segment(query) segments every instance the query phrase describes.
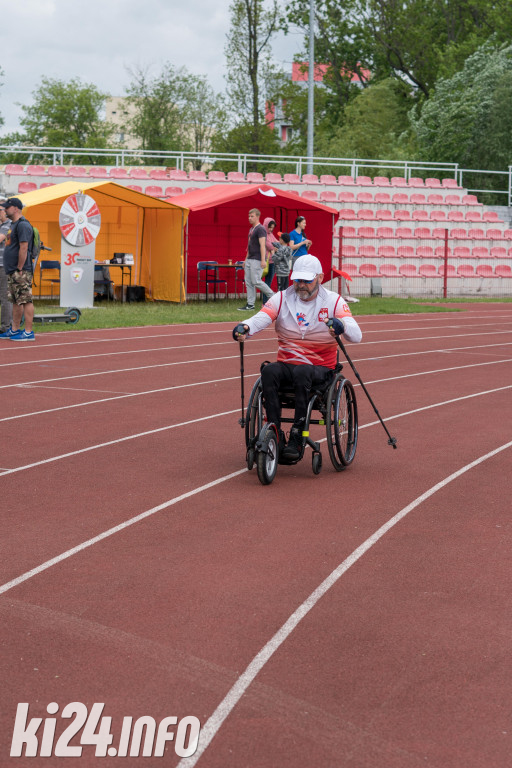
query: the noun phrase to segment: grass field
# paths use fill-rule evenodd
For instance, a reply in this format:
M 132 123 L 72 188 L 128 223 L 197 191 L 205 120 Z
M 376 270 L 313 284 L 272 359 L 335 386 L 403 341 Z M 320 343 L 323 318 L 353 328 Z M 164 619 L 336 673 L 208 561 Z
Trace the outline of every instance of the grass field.
M 173 324 L 181 324 L 226 321 L 239 322 L 253 313 L 240 313 L 237 308 L 243 305 L 243 300 L 220 300 L 216 302 L 192 301 L 184 305 L 159 302 L 133 303 L 101 302 L 92 309 L 84 309 L 78 324 L 35 324 L 35 333 L 69 330 Z M 487 300 L 461 300 L 457 299 L 420 301 L 413 299 L 383 298 L 361 298 L 359 303 L 350 303 L 351 310 L 354 315 L 410 313 L 423 313 L 459 311 L 453 304 L 471 301 L 481 302 Z M 56 303 L 35 300 L 35 314 L 56 313 L 60 311 Z M 499 301 L 511 301 L 511 299 L 499 299 Z

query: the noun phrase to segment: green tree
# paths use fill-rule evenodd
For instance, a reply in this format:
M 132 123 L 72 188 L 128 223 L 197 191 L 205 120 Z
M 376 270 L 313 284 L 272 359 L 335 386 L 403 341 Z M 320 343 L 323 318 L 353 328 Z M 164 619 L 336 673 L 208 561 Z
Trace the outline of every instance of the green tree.
M 103 118 L 102 112 L 106 95 L 102 93 L 92 84 L 84 84 L 77 78 L 67 81 L 42 77 L 40 86 L 33 92 L 33 104 L 21 106 L 23 115 L 19 122 L 24 132 L 17 134 L 22 142 L 42 146 L 54 146 L 88 148 L 107 148 L 113 129 Z

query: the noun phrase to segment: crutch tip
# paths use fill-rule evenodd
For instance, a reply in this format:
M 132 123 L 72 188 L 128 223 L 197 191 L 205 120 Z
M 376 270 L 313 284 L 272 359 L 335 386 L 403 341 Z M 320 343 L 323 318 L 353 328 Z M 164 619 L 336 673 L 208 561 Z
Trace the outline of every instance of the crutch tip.
M 397 439 L 394 437 L 390 437 L 388 441 L 388 445 L 390 445 L 394 448 L 392 449 L 397 449 Z
M 246 426 L 246 422 L 245 418 L 240 418 L 238 421 L 239 425 L 240 423 L 241 428 L 244 428 Z

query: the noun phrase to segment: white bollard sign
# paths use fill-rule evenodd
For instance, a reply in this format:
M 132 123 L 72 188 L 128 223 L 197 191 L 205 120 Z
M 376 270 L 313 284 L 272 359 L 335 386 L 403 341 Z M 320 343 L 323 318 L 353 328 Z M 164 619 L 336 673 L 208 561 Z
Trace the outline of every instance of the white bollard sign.
M 79 192 L 65 199 L 60 210 L 59 219 L 59 224 L 62 236 L 61 247 L 60 306 L 84 308 L 93 307 L 94 289 L 95 241 L 101 227 L 101 215 L 95 200 L 87 195 Z

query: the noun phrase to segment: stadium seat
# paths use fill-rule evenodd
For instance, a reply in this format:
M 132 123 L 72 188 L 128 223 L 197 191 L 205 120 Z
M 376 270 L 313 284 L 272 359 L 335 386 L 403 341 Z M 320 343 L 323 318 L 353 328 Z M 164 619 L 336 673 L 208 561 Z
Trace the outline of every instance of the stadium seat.
M 342 252 L 343 258 L 355 258 L 356 256 L 356 248 L 354 245 L 350 244 L 343 244 L 342 247 Z
M 170 170 L 168 175 L 170 181 L 183 181 L 188 179 L 186 170 L 175 169 Z
M 414 237 L 420 239 L 430 239 L 431 237 L 431 233 L 430 229 L 422 227 L 419 227 L 414 230 Z
M 445 188 L 451 188 L 455 189 L 455 188 L 459 189 L 460 188 L 455 179 L 447 178 L 442 180 L 442 187 Z
M 495 240 L 496 239 L 500 240 L 503 239 L 503 234 L 502 230 L 498 229 L 488 229 L 486 234 L 486 238 Z
M 327 202 L 336 202 L 336 192 L 330 191 L 324 191 L 320 193 L 320 201 Z
M 357 176 L 356 179 L 356 184 L 360 186 L 370 186 L 372 185 L 372 181 L 370 177 L 366 176 Z
M 480 212 L 476 211 L 467 211 L 465 215 L 465 220 L 468 222 L 481 222 L 482 218 Z
M 8 175 L 25 175 L 27 173 L 23 165 L 17 164 L 7 164 L 5 167 L 5 173 Z
M 284 183 L 291 184 L 300 184 L 301 182 L 300 177 L 296 174 L 284 174 L 283 179 Z
M 365 263 L 360 266 L 359 271 L 359 275 L 363 277 L 377 277 L 378 273 L 376 265 L 369 263 Z
M 357 216 L 354 210 L 352 209 L 348 209 L 344 208 L 339 211 L 339 219 L 350 220 L 356 220 Z
M 480 246 L 478 246 L 473 248 L 471 252 L 472 254 L 472 258 L 481 259 L 488 259 L 489 257 L 489 251 L 486 247 Z
M 454 258 L 467 259 L 472 258 L 470 249 L 466 246 L 456 246 L 453 250 L 453 254 Z
M 430 246 L 418 246 L 416 250 L 416 258 L 434 258 L 434 249 Z
M 374 259 L 376 256 L 376 250 L 375 246 L 371 245 L 360 245 L 358 253 L 359 258 L 367 258 Z
M 441 205 L 444 203 L 444 199 L 442 195 L 436 194 L 429 194 L 427 198 L 427 203 L 431 205 Z
M 266 183 L 271 184 L 278 184 L 282 183 L 282 179 L 281 174 L 273 172 L 270 172 L 265 175 L 265 179 Z
M 150 185 L 145 188 L 145 194 L 150 196 L 153 197 L 163 197 L 164 195 L 162 187 L 154 185 Z
M 234 182 L 238 183 L 246 181 L 243 173 L 238 171 L 231 171 L 227 173 L 227 180 L 230 182 Z
M 104 167 L 97 166 L 89 169 L 89 177 L 94 178 L 105 179 L 109 177 L 107 169 Z
M 54 182 L 45 182 L 40 185 L 40 189 L 46 188 L 52 186 L 56 185 L 55 184 Z
M 450 235 L 452 239 L 468 239 L 469 236 L 467 231 L 464 229 L 455 228 L 450 231 Z M 444 230 L 442 230 L 443 234 L 442 236 L 444 237 Z M 480 232 L 483 230 L 479 230 Z
M 347 263 L 343 262 L 341 269 L 346 272 L 350 277 L 356 277 L 358 272 L 357 266 L 355 264 L 351 263 Z
M 389 193 L 387 192 L 382 192 L 380 191 L 375 193 L 374 198 L 374 202 L 380 204 L 391 204 L 391 197 Z
M 403 265 L 400 265 L 398 270 L 400 275 L 404 277 L 417 277 L 417 267 L 412 264 L 407 264 Z
M 358 230 L 358 237 L 365 238 L 375 238 L 375 231 L 373 227 L 360 227 Z
M 434 278 L 438 276 L 437 271 L 435 265 L 429 264 L 423 264 L 419 266 L 418 272 L 419 276 L 426 278 Z
M 453 278 L 458 276 L 454 265 L 448 264 L 446 273 L 448 278 Z M 442 264 L 438 267 L 438 272 L 439 276 L 444 277 L 445 271 L 445 266 L 446 265 Z
M 447 220 L 450 221 L 455 222 L 459 222 L 464 221 L 464 214 L 460 211 L 449 211 L 447 215 Z
M 506 248 L 501 246 L 495 246 L 490 248 L 490 256 L 493 258 L 497 258 L 499 259 L 504 258 L 508 258 L 508 256 Z
M 110 169 L 109 173 L 109 177 L 115 179 L 124 179 L 129 178 L 128 172 L 125 168 L 119 167 L 115 167 Z
M 302 179 L 302 183 L 307 184 L 318 184 L 319 182 L 318 176 L 315 174 L 303 174 Z
M 410 196 L 410 202 L 415 205 L 423 205 L 427 203 L 426 196 L 422 193 L 412 193 Z
M 373 220 L 374 218 L 374 214 L 373 210 L 367 209 L 361 209 L 357 211 L 357 218 L 361 220 Z
M 393 264 L 385 264 L 380 266 L 379 271 L 379 275 L 383 277 L 397 277 L 398 275 L 397 267 Z
M 486 235 L 482 229 L 470 229 L 467 233 L 467 237 L 470 239 L 486 239 Z M 501 231 L 500 233 L 500 238 L 501 236 Z
M 394 246 L 387 245 L 383 245 L 378 247 L 378 256 L 381 258 L 396 258 L 396 251 Z
M 388 178 L 389 177 L 379 176 L 375 176 L 373 182 L 375 187 L 376 186 L 382 187 L 385 186 L 390 186 L 390 182 Z
M 26 173 L 32 176 L 43 176 L 47 175 L 47 171 L 44 165 L 26 165 Z
M 263 174 L 259 172 L 248 172 L 246 178 L 247 182 L 252 183 L 262 183 L 264 179 L 263 178 Z
M 502 278 L 512 278 L 512 267 L 509 265 L 497 265 L 494 270 L 496 276 Z
M 400 187 L 405 186 L 403 187 L 407 186 L 407 182 L 405 178 L 406 177 L 392 177 L 391 180 L 391 186 Z
M 18 185 L 18 193 L 20 194 L 24 194 L 33 191 L 37 189 L 37 184 L 33 182 L 20 182 Z
M 318 199 L 318 191 L 307 190 L 300 193 L 303 198 L 317 201 Z
M 486 222 L 501 222 L 501 221 L 496 211 L 484 211 L 482 214 L 482 220 Z
M 343 203 L 354 202 L 355 200 L 355 196 L 354 192 L 350 191 L 340 191 L 338 195 L 338 201 Z
M 462 200 L 460 196 L 452 194 L 448 194 L 444 199 L 445 204 L 454 205 L 460 205 L 462 204 Z
M 411 218 L 411 213 L 409 210 L 403 209 L 399 209 L 394 211 L 394 219 L 398 221 L 409 221 Z
M 413 239 L 415 236 L 412 229 L 407 227 L 397 227 L 395 230 L 395 237 L 405 239 Z
M 430 237 L 433 239 L 445 239 L 445 234 L 446 230 L 443 228 L 434 228 L 431 232 Z M 458 236 L 453 233 L 455 232 L 464 233 L 459 236 L 464 239 L 466 238 L 466 230 L 451 230 L 451 238 L 455 238 Z
M 373 197 L 372 193 L 363 191 L 364 192 L 361 192 L 357 193 L 357 201 L 364 204 L 372 203 L 373 201 Z
M 378 209 L 375 214 L 375 218 L 381 220 L 393 220 L 393 214 L 391 210 L 387 209 Z
M 426 179 L 425 180 L 425 186 L 429 188 L 437 188 L 441 187 L 441 182 L 439 179 L 435 178 L 428 178 Z
M 347 186 L 348 185 L 354 185 L 355 183 L 354 179 L 352 176 L 340 175 L 338 178 L 338 184 Z
M 428 221 L 429 217 L 428 212 L 425 210 L 414 210 L 412 214 L 412 219 L 415 221 Z
M 376 231 L 376 234 L 377 238 L 381 239 L 386 238 L 386 239 L 393 238 L 395 237 L 394 230 L 393 228 L 384 226 L 385 227 L 378 227 Z
M 402 258 L 413 259 L 415 255 L 413 246 L 399 246 L 397 249 L 397 257 Z
M 342 233 L 344 238 L 355 238 L 356 236 L 356 230 L 353 226 L 347 225 L 343 225 L 342 229 L 343 231 Z
M 130 178 L 143 180 L 148 179 L 148 174 L 146 168 L 133 167 L 129 169 L 129 174 Z
M 200 170 L 191 170 L 190 172 L 189 170 L 188 178 L 192 181 L 206 181 L 207 179 L 206 174 L 204 171 Z
M 475 276 L 474 266 L 470 265 L 465 264 L 457 266 L 457 273 L 460 277 L 465 278 L 471 278 Z
M 164 195 L 166 198 L 170 198 L 178 196 L 182 194 L 183 194 L 183 189 L 180 187 L 174 186 L 170 186 L 165 188 Z
M 336 178 L 334 175 L 321 175 L 320 178 L 320 182 L 321 184 L 330 185 L 334 185 L 337 183 Z
M 465 205 L 479 205 L 478 199 L 475 195 L 467 194 L 469 195 L 464 195 L 462 198 L 462 204 Z
M 208 173 L 208 181 L 222 182 L 226 181 L 226 177 L 224 172 L 222 171 L 217 171 L 213 170 Z
M 445 246 L 443 245 L 444 246 L 439 246 L 435 247 L 434 252 L 434 257 L 436 258 L 443 259 L 444 261 L 445 255 Z M 452 251 L 449 247 L 448 249 L 448 253 L 447 254 L 448 258 L 452 258 Z
M 512 229 L 505 229 L 503 233 L 503 238 L 509 240 L 511 240 L 512 238 Z
M 411 177 L 409 180 L 408 185 L 410 187 L 424 187 L 424 183 L 423 179 L 415 177 Z
M 478 265 L 475 270 L 477 277 L 488 278 L 495 278 L 496 276 L 491 265 L 486 264 L 484 265 Z
M 445 211 L 439 210 L 435 210 L 430 212 L 430 217 L 429 217 L 431 221 L 437 221 L 437 222 L 446 220 L 446 215 Z
M 395 204 L 401 205 L 408 204 L 409 202 L 409 196 L 405 193 L 394 193 L 392 196 L 392 202 Z
M 150 179 L 155 180 L 165 180 L 165 181 L 169 180 L 169 176 L 167 172 L 163 169 L 152 169 L 149 173 L 149 175 Z
M 141 192 L 143 191 L 141 186 L 137 185 L 127 185 L 127 188 L 137 192 Z
M 197 191 L 202 188 L 196 187 L 188 187 L 184 190 L 184 194 L 185 194 Z
M 49 166 L 48 171 L 48 175 L 56 177 L 61 177 L 68 176 L 68 172 L 66 167 L 57 165 L 52 165 L 54 166 Z

